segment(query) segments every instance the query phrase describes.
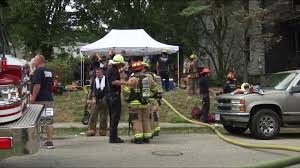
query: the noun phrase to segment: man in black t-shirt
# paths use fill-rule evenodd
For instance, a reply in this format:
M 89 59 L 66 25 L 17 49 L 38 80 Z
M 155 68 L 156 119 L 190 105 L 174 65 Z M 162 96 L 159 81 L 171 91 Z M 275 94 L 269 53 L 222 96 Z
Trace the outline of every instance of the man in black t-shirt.
M 54 82 L 53 78 L 53 74 L 51 70 L 46 67 L 45 66 L 45 58 L 41 55 L 36 55 L 34 59 L 34 64 L 36 68 L 34 71 L 33 76 L 33 89 L 31 97 L 31 103 L 42 104 L 45 106 L 44 109 L 43 117 L 49 118 L 50 120 L 48 124 L 47 131 L 47 140 L 44 145 L 45 146 L 49 149 L 55 148 L 54 147 L 52 140 L 53 136 L 53 116 L 54 112 L 53 99 L 53 82 Z
M 235 74 L 233 72 L 229 72 L 229 74 L 227 76 L 227 81 L 224 85 L 223 89 L 223 93 L 230 93 L 236 90 L 237 89 L 236 85 L 236 81 Z
M 166 91 L 169 91 L 169 67 L 170 61 L 168 57 L 168 53 L 166 49 L 163 49 L 162 51 L 162 55 L 158 58 L 157 65 L 157 74 L 162 78 L 160 79 L 165 80 L 164 82 L 164 86 Z
M 121 91 L 121 85 L 125 85 L 128 83 L 125 81 L 121 80 L 120 75 L 119 69 L 122 68 L 122 67 L 124 63 L 124 59 L 122 55 L 118 54 L 113 57 L 113 59 L 109 62 L 113 66 L 107 70 L 106 75 L 106 95 L 107 103 L 109 108 L 110 124 L 110 136 L 109 143 L 121 143 L 125 142 L 120 138 L 119 139 L 117 131 L 121 113 L 121 95 L 120 97 Z

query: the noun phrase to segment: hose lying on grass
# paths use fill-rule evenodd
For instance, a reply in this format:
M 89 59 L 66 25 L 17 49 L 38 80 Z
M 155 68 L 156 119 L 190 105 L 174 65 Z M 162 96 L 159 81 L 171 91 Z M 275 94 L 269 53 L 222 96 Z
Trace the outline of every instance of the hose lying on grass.
M 300 147 L 286 146 L 281 145 L 261 144 L 253 144 L 240 142 L 236 140 L 226 137 L 221 133 L 218 130 L 214 125 L 209 124 L 189 119 L 184 116 L 175 109 L 168 101 L 163 98 L 164 99 L 162 99 L 165 104 L 172 109 L 172 111 L 185 120 L 191 123 L 204 126 L 209 128 L 213 130 L 218 136 L 221 139 L 229 143 L 243 147 L 248 148 L 266 149 L 279 150 L 291 151 L 300 152 Z M 251 167 L 272 168 L 276 168 L 289 166 L 293 165 L 298 164 L 300 163 L 300 155 L 298 156 L 291 156 L 283 158 L 284 159 L 273 160 L 252 165 L 246 166 L 243 167 Z

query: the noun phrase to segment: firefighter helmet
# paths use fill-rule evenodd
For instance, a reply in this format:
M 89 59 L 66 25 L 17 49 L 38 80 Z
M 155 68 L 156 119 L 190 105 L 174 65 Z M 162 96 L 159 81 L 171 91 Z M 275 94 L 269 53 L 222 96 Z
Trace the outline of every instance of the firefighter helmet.
M 162 48 L 161 53 L 168 53 L 168 50 L 167 49 L 163 49 Z
M 227 79 L 232 80 L 236 80 L 236 76 L 234 72 L 229 72 L 227 76 Z
M 200 72 L 200 74 L 209 73 L 210 71 L 208 67 L 204 67 Z
M 131 69 L 135 71 L 139 71 L 144 69 L 144 65 L 139 61 L 135 61 L 137 62 L 133 62 L 131 66 Z
M 190 59 L 198 58 L 197 57 L 197 55 L 196 54 L 192 54 L 191 56 L 190 54 Z
M 142 61 L 141 64 L 146 68 L 150 68 L 150 65 L 146 62 Z
M 114 56 L 111 62 L 113 64 L 123 64 L 124 62 L 124 57 L 120 54 L 118 54 Z

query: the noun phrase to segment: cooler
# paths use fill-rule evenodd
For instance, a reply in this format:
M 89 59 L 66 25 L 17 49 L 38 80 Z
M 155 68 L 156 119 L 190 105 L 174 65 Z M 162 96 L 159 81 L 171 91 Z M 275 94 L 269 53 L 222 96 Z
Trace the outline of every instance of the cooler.
M 170 90 L 174 90 L 175 87 L 174 82 L 172 78 L 170 78 L 169 81 L 169 88 Z M 164 78 L 162 84 L 164 90 L 165 87 L 165 80 Z

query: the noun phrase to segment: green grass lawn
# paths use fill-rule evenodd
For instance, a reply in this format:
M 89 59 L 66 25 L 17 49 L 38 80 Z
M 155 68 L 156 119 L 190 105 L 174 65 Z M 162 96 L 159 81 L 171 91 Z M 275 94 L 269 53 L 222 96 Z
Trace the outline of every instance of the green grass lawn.
M 55 96 L 55 110 L 56 108 L 55 121 L 58 122 L 80 122 L 83 115 L 85 100 L 86 95 L 84 91 L 71 91 L 73 92 L 68 92 L 61 96 Z M 163 97 L 169 102 L 180 112 L 186 116 L 186 117 L 191 118 L 191 111 L 192 107 L 201 105 L 199 96 L 188 96 L 185 90 L 180 89 L 176 89 L 173 91 L 164 93 Z M 175 123 L 180 122 L 186 122 L 180 118 L 175 114 L 171 111 L 172 110 L 163 103 L 161 107 L 160 118 L 160 122 L 171 122 Z M 127 121 L 127 117 L 128 111 L 126 101 L 122 101 L 122 112 L 121 121 Z M 215 99 L 211 98 L 211 113 L 215 110 L 214 104 L 214 100 Z
M 206 127 L 197 128 L 187 127 L 185 128 L 162 128 L 161 130 L 161 134 L 192 134 L 196 133 L 207 134 L 213 134 L 214 132 L 210 129 Z M 59 139 L 70 138 L 73 136 L 86 136 L 86 128 L 68 128 L 66 129 L 58 128 L 56 129 L 55 130 L 55 135 L 54 139 Z M 118 134 L 121 135 L 128 135 L 128 129 L 126 128 L 119 128 L 118 130 Z M 218 128 L 218 129 L 221 133 L 225 133 L 225 130 L 221 128 Z M 131 135 L 132 137 L 132 133 L 131 131 Z

